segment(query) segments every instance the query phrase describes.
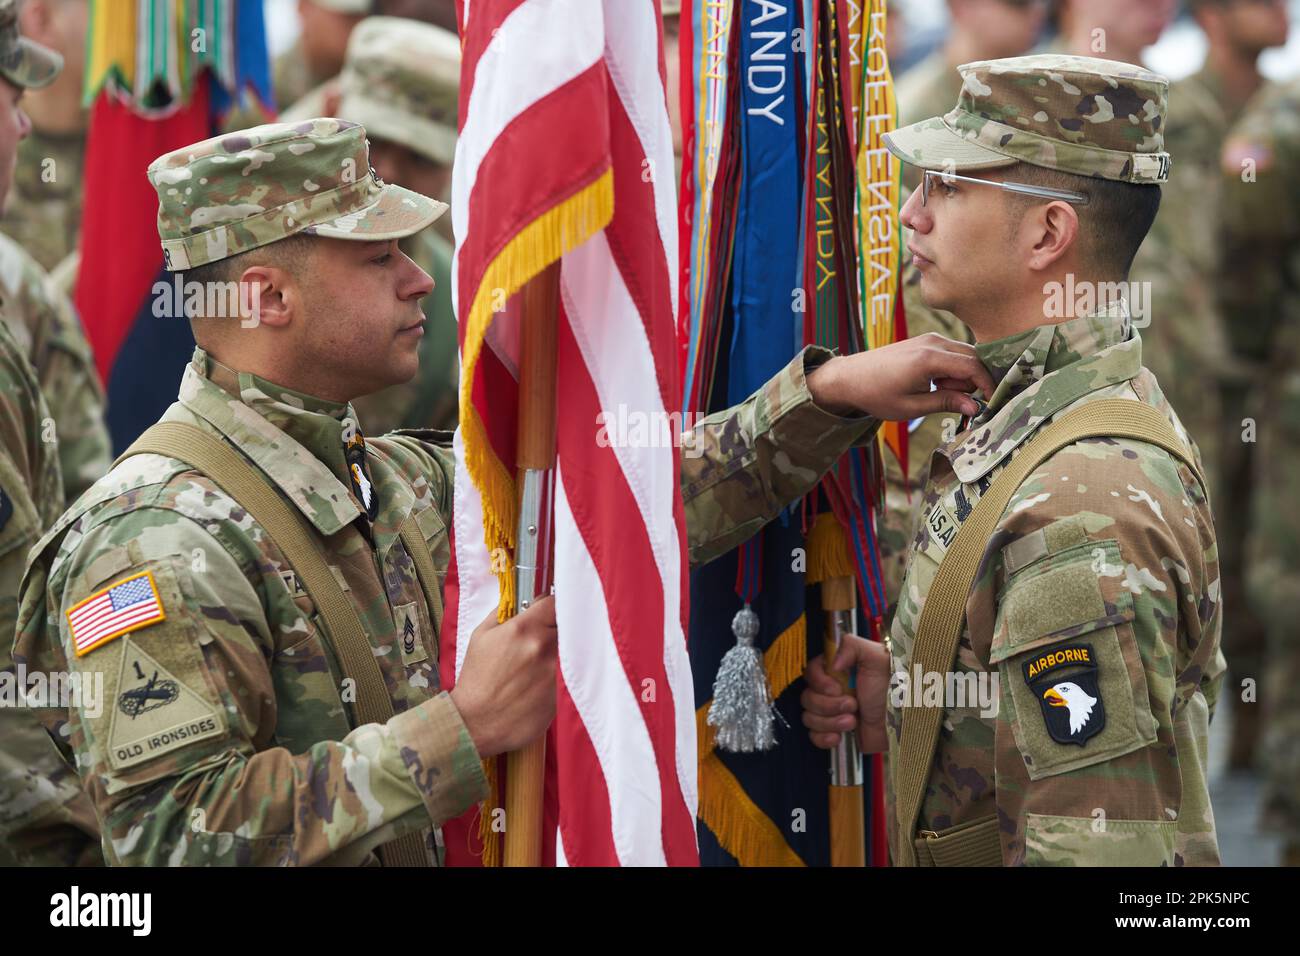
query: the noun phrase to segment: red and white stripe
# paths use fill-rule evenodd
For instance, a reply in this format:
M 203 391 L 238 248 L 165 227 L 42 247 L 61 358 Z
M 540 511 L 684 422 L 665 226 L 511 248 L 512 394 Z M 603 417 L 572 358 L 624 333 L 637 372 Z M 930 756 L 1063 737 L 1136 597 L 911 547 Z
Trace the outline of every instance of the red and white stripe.
M 89 600 L 74 610 L 67 612 L 76 653 L 85 651 L 112 634 L 123 631 L 139 624 L 161 618 L 161 608 L 155 591 L 152 597 L 114 611 L 111 595 L 113 588 L 108 588 L 101 594 Z
M 560 689 L 552 741 L 555 775 L 549 782 L 558 863 L 578 865 L 692 865 L 696 863 L 697 764 L 693 688 L 686 644 L 687 567 L 676 448 L 599 446 L 599 413 L 616 419 L 620 405 L 660 421 L 679 408 L 674 326 L 678 246 L 673 157 L 662 68 L 660 11 L 655 0 L 477 0 L 462 3 L 462 127 L 454 170 L 452 210 L 457 249 L 453 272 L 458 309 L 468 309 L 484 270 L 506 241 L 541 212 L 573 193 L 573 170 L 613 169 L 614 219 L 601 233 L 563 256 L 558 361 L 555 582 L 559 630 Z M 459 671 L 470 636 L 497 603 L 498 591 L 484 544 L 482 506 L 466 467 L 458 435 L 453 572 L 449 580 L 445 683 Z M 476 377 L 475 400 L 498 449 L 515 427 L 492 386 L 517 369 L 518 320 L 507 311 L 494 317 Z

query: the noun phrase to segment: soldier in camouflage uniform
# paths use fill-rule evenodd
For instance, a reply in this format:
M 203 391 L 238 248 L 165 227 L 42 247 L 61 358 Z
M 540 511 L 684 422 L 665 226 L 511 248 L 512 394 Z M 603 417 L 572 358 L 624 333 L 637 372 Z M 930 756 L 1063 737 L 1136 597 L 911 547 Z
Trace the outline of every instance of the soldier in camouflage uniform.
M 111 462 L 111 444 L 104 415 L 105 399 L 91 352 L 74 306 L 43 269 L 9 238 L 0 234 L 0 316 L 35 368 L 51 414 L 49 431 L 57 436 L 66 499 L 71 502 L 107 471 Z
M 49 415 L 31 367 L 4 323 L 0 323 L 0 600 L 0 681 L 26 687 L 15 672 L 10 649 L 17 613 L 17 595 L 28 550 L 61 513 L 64 503 L 55 444 L 42 436 Z M 80 789 L 75 773 L 61 758 L 47 734 L 31 711 L 13 706 L 15 700 L 0 700 L 0 865 L 82 865 L 99 861 L 98 832 L 90 803 Z
M 81 102 L 84 74 L 88 0 L 27 0 L 21 6 L 19 21 L 22 34 L 62 55 L 64 67 L 51 84 L 24 97 L 24 108 L 32 123 L 32 133 L 20 144 L 14 186 L 3 220 L 3 232 L 17 241 L 46 271 L 54 271 L 78 246 L 82 206 L 83 169 L 88 115 Z
M 1224 274 L 1220 246 L 1220 155 L 1231 124 L 1264 82 L 1256 62 L 1265 49 L 1286 43 L 1288 25 L 1285 4 L 1239 0 L 1197 0 L 1189 5 L 1210 43 L 1205 63 L 1198 72 L 1171 85 L 1167 150 L 1177 157 L 1152 233 L 1140 252 L 1134 278 L 1151 278 L 1158 316 L 1187 317 L 1186 321 L 1154 325 L 1143 336 L 1161 351 L 1148 362 L 1161 381 L 1170 383 L 1169 396 L 1200 445 L 1212 485 L 1223 579 L 1224 649 L 1236 686 L 1244 679 L 1259 680 L 1265 641 L 1264 628 L 1245 594 L 1244 571 L 1252 485 L 1252 443 L 1243 442 L 1241 432 L 1250 390 L 1258 379 L 1230 345 L 1231 325 L 1244 317 L 1225 310 L 1217 299 L 1223 283 L 1235 281 Z M 1242 769 L 1252 765 L 1259 728 L 1260 707 L 1244 701 L 1234 709 L 1229 766 Z M 1218 380 L 1219 392 L 1204 386 Z M 1220 423 L 1216 432 L 1209 429 L 1216 417 Z
M 104 397 L 81 323 L 71 303 L 30 256 L 10 238 L 0 234 L 0 317 L 35 369 L 51 413 L 48 441 L 56 431 L 67 499 L 73 499 L 107 471 L 110 460 L 110 443 L 104 416 Z M 22 37 L 17 28 L 16 4 L 11 0 L 0 1 L 0 58 L 9 57 L 15 66 L 0 65 L 0 84 L 18 94 L 29 88 L 47 87 L 60 71 L 59 55 Z M 0 161 L 8 169 L 21 170 L 21 159 L 15 167 L 15 155 L 31 126 L 18 105 L 10 105 L 10 127 L 15 135 L 0 136 Z M 35 66 L 22 59 L 25 50 L 39 49 L 44 58 Z M 6 181 L 0 189 L 0 208 L 5 208 L 10 184 Z
M 399 527 L 413 519 L 443 574 L 449 556 L 453 456 L 429 431 L 364 440 L 350 399 L 415 372 L 420 297 L 430 292 L 429 278 L 397 250 L 397 240 L 428 226 L 445 205 L 371 176 L 364 128 L 338 119 L 260 127 L 182 148 L 152 163 L 165 261 L 192 280 L 257 282 L 261 293 L 258 325 L 247 329 L 213 316 L 192 316 L 198 347 L 165 420 L 196 426 L 238 448 L 302 517 L 363 624 L 396 716 L 359 726 L 320 613 L 274 539 L 208 477 L 167 456 L 139 455 L 117 464 L 38 544 L 22 592 L 15 658 L 26 666 L 104 676 L 107 703 L 99 716 L 76 707 L 40 711 L 55 736 L 71 750 L 104 832 L 107 859 L 114 864 L 299 864 L 373 861 L 372 848 L 407 832 L 423 833 L 427 863 L 438 861 L 432 828 L 487 795 L 479 758 L 514 748 L 541 733 L 554 710 L 554 601 L 545 598 L 508 623 L 481 625 L 452 694 L 440 692 L 436 663 L 442 604 L 427 602 Z M 875 422 L 858 411 L 904 416 L 976 407 L 962 391 L 993 386 L 969 347 L 931 337 L 848 358 L 807 350 L 746 403 L 698 425 L 681 477 L 691 559 L 698 562 L 732 548 L 808 489 L 851 442 L 868 437 Z M 147 602 L 148 615 L 121 628 L 89 628 L 67 613 L 104 594 Z M 124 716 L 158 682 L 170 689 L 142 727 Z
M 1265 774 L 1265 824 L 1284 834 L 1286 865 L 1300 866 L 1300 700 L 1295 691 L 1300 674 L 1300 524 L 1295 501 L 1300 461 L 1300 204 L 1300 80 L 1262 92 L 1229 134 L 1222 156 L 1224 251 L 1223 303 L 1235 351 L 1248 364 L 1257 387 L 1248 397 L 1244 430 L 1257 430 L 1258 450 L 1252 455 L 1254 491 L 1252 528 L 1245 553 L 1248 599 L 1265 623 L 1268 638 L 1258 698 L 1263 707 L 1262 761 Z
M 947 700 L 917 824 L 924 838 L 912 843 L 923 862 L 931 839 L 948 837 L 967 824 L 991 824 L 1003 865 L 1169 865 L 1217 863 L 1218 852 L 1206 778 L 1208 725 L 1225 667 L 1219 644 L 1218 568 L 1209 502 L 1193 470 L 1183 460 L 1144 442 L 1105 438 L 1076 441 L 1050 456 L 1018 487 L 989 537 L 965 609 L 954 674 L 997 675 L 994 709 Z M 1057 320 L 1046 281 L 1072 275 L 1097 282 L 1121 279 L 1154 213 L 1169 165 L 1162 138 L 1167 82 L 1139 67 L 1090 58 L 1044 55 L 964 65 L 958 110 L 886 135 L 887 146 L 906 162 L 985 181 L 979 184 L 931 175 L 928 202 L 915 193 L 903 209 L 927 302 L 953 310 L 975 333 L 978 353 L 999 383 L 986 408 L 936 453 L 889 646 L 853 638 L 835 663 L 857 667 L 857 699 L 828 678 L 821 658 L 809 666 L 804 719 L 816 744 L 829 747 L 854 726 L 866 751 L 888 749 L 896 771 L 902 721 L 890 674 L 910 674 L 916 628 L 953 535 L 1010 460 L 1053 418 L 1101 398 L 1123 398 L 1157 408 L 1182 440 L 1186 436 L 1153 375 L 1142 367 L 1142 347 L 1122 298 L 1080 305 Z M 1068 190 L 1069 198 L 1020 198 L 995 187 L 1005 183 Z M 892 826 L 891 850 L 917 835 Z M 1038 663 L 1046 661 L 1054 686 L 1044 690 Z M 1054 705 L 1070 708 L 1068 729 L 1054 716 Z
M 97 830 L 91 804 L 81 792 L 76 779 L 31 711 L 16 707 L 16 693 L 29 687 L 15 670 L 10 652 L 15 626 L 18 590 L 28 550 L 63 510 L 63 491 L 50 414 L 27 356 L 31 344 L 16 342 L 9 322 L 0 322 L 0 643 L 0 684 L 6 692 L 0 699 L 0 864 L 71 865 L 93 863 L 99 858 Z M 25 131 L 25 118 L 18 107 L 16 91 L 48 82 L 60 67 L 57 54 L 18 35 L 11 4 L 0 4 L 0 119 L 0 152 L 7 150 L 9 161 L 0 165 L 11 170 L 17 135 Z M 9 184 L 0 184 L 0 204 Z M 3 260 L 13 264 L 23 261 L 11 257 Z
M 300 0 L 299 5 L 302 32 L 296 45 L 276 60 L 274 72 L 277 101 L 281 110 L 280 119 L 285 122 L 295 122 L 323 115 L 335 115 L 339 98 L 339 80 L 353 32 L 373 10 L 373 0 Z
M 364 20 L 353 33 L 340 83 L 341 98 L 335 116 L 364 125 L 370 138 L 371 161 L 382 179 L 443 200 L 448 192 L 457 136 L 457 103 L 461 49 L 456 35 L 428 24 L 378 15 Z M 412 381 L 357 399 L 354 406 L 369 429 L 377 434 L 403 427 L 454 428 L 457 414 L 458 336 L 451 296 L 452 245 L 436 225 L 401 241 L 402 251 L 435 280 L 434 292 L 421 302 L 427 320 L 420 350 L 420 371 Z

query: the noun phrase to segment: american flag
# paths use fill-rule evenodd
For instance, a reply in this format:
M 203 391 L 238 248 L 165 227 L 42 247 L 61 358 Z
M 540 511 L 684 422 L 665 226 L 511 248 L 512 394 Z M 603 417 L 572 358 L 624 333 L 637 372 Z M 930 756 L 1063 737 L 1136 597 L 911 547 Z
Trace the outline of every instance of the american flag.
M 164 619 L 164 613 L 151 572 L 146 571 L 120 581 L 90 596 L 66 611 L 76 655 L 81 656 L 110 639 L 127 632 Z
M 696 865 L 697 766 L 693 689 L 685 639 L 687 612 L 685 535 L 677 450 L 657 440 L 642 448 L 600 441 L 599 413 L 615 419 L 621 406 L 661 422 L 676 410 L 680 389 L 675 357 L 677 243 L 672 142 L 666 104 L 660 11 L 657 0 L 461 0 L 461 129 L 453 175 L 454 292 L 461 329 L 462 393 L 455 493 L 454 550 L 442 660 L 446 687 L 459 671 L 472 631 L 500 600 L 490 555 L 509 533 L 516 439 L 519 318 L 502 300 L 559 257 L 560 281 L 554 571 L 561 673 L 556 721 L 549 737 L 544 860 L 562 865 Z M 451 826 L 446 837 L 450 863 L 464 856 L 465 833 Z

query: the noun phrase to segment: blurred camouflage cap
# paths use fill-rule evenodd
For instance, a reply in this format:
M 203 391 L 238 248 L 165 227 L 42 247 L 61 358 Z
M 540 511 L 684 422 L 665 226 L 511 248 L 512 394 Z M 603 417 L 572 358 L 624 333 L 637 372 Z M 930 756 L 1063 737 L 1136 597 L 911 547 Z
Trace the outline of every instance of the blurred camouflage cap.
M 681 0 L 662 0 L 661 9 L 661 14 L 663 17 L 674 16 L 680 16 L 681 12 Z
M 366 132 L 363 126 L 337 119 L 323 118 L 292 124 L 269 124 L 219 136 L 164 154 L 149 164 L 148 175 L 159 196 L 158 226 L 167 270 L 176 271 L 211 263 L 301 233 L 363 242 L 401 238 L 423 229 L 447 210 L 446 204 L 379 179 L 370 165 Z
M 449 165 L 453 161 L 457 136 L 457 108 L 461 54 L 458 36 L 439 27 L 407 19 L 391 17 L 369 17 L 356 27 L 351 36 L 340 82 L 339 115 L 364 125 L 372 137 L 399 143 L 434 162 Z
M 903 161 L 924 168 L 957 171 L 997 168 L 1023 162 L 1073 174 L 1141 184 L 1167 182 L 1171 158 L 1163 149 L 1168 87 L 1168 79 L 1134 65 L 1093 58 L 1058 55 L 1035 55 L 968 63 L 957 67 L 963 82 L 955 108 L 948 113 L 890 132 L 883 137 L 888 148 Z
M 21 0 L 0 0 L 0 73 L 14 85 L 24 88 L 39 88 L 49 85 L 63 68 L 63 58 L 59 53 L 22 36 L 19 31 L 18 16 Z

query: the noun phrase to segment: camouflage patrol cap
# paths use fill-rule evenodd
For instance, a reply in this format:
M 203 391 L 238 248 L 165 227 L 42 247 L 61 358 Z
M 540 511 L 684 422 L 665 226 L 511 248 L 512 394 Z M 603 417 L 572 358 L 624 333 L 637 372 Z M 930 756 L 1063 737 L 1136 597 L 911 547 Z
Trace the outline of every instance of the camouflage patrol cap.
M 457 134 L 457 112 L 461 51 L 457 35 L 439 27 L 407 19 L 392 17 L 369 17 L 356 27 L 351 36 L 340 82 L 342 96 L 338 108 L 339 115 L 364 125 L 372 137 L 399 143 L 434 162 L 449 165 L 454 157 Z
M 159 196 L 158 226 L 167 270 L 177 271 L 215 262 L 299 233 L 364 242 L 406 237 L 427 226 L 445 212 L 448 205 L 378 178 L 370 165 L 365 127 L 338 119 L 322 118 L 291 124 L 269 124 L 215 137 L 160 156 L 148 167 L 148 175 Z
M 1049 54 L 973 62 L 957 67 L 963 81 L 957 104 L 949 113 L 887 133 L 884 139 L 889 150 L 905 162 L 924 168 L 960 171 L 998 168 L 1022 162 L 1079 175 L 1142 184 L 1157 184 L 1168 180 L 1170 156 L 1163 150 L 1168 84 L 1164 77 L 1134 65 L 1093 58 Z
M 63 57 L 57 52 L 22 36 L 19 30 L 18 19 L 20 0 L 0 0 L 0 74 L 16 86 L 24 88 L 39 88 L 47 86 L 57 77 L 63 66 Z

